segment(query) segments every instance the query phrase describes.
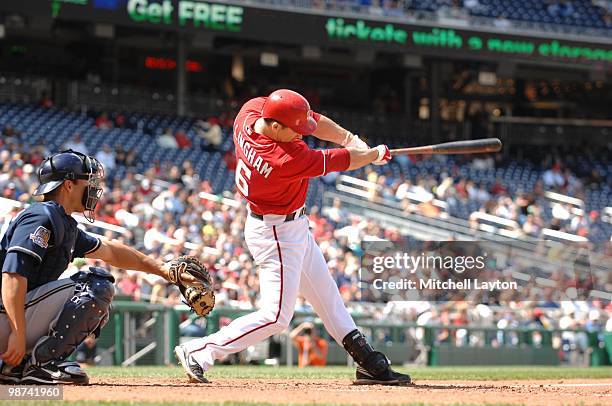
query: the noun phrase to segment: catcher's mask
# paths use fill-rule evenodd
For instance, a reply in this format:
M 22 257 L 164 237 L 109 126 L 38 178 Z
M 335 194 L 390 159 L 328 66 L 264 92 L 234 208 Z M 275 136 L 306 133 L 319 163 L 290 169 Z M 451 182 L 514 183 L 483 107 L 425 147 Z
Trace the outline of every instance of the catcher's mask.
M 32 195 L 44 195 L 51 192 L 59 187 L 66 180 L 76 181 L 77 179 L 86 180 L 87 185 L 82 197 L 82 203 L 85 209 L 84 216 L 90 222 L 94 223 L 94 210 L 102 194 L 103 189 L 100 184 L 104 177 L 104 171 L 103 167 L 98 160 L 77 151 L 70 150 L 66 150 L 50 156 L 45 159 L 39 168 L 37 172 L 38 179 L 40 184 Z

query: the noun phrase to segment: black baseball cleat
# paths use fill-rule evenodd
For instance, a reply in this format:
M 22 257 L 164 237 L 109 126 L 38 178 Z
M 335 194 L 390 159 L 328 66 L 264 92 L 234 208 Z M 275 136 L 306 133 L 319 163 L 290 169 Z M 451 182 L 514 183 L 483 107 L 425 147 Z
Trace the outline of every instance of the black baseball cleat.
M 411 384 L 411 379 L 409 375 L 396 372 L 389 367 L 385 370 L 375 375 L 367 371 L 360 366 L 358 366 L 356 372 L 356 380 L 352 382 L 355 385 L 379 385 L 402 386 L 407 386 Z
M 66 384 L 85 385 L 89 384 L 89 378 L 85 371 L 80 367 L 78 363 L 70 361 L 58 361 L 54 360 L 43 364 L 32 364 L 27 367 L 23 374 L 20 384 L 41 385 Z
M 356 385 L 385 385 L 406 386 L 411 384 L 411 380 L 410 376 L 393 371 L 390 367 L 389 361 L 383 353 L 374 350 L 365 337 L 359 330 L 355 329 L 346 335 L 342 342 L 344 347 L 357 363 L 356 379 L 353 383 Z
M 179 363 L 183 368 L 189 378 L 190 382 L 203 383 L 210 383 L 204 376 L 204 372 L 202 368 L 187 352 L 183 347 L 179 345 L 174 348 L 174 352 L 177 359 Z
M 24 368 L 29 358 L 27 355 L 18 366 L 12 366 L 7 364 L 0 360 L 0 384 L 13 384 L 20 383 L 23 375 Z

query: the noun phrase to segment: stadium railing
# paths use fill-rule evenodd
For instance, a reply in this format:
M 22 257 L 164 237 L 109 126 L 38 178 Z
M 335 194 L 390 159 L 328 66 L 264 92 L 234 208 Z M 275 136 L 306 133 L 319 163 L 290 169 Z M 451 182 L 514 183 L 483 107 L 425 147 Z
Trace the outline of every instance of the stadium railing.
M 378 197 L 377 194 L 382 188 L 381 186 L 375 183 L 347 175 L 341 175 L 337 178 L 336 185 L 336 189 L 341 192 L 343 192 L 361 197 L 382 205 L 389 203 L 384 199 Z M 416 210 L 418 204 L 428 202 L 428 200 L 414 193 L 408 192 L 406 194 L 406 198 L 409 203 L 408 209 Z M 448 218 L 448 204 L 444 201 L 436 199 L 432 199 L 432 204 L 441 210 L 440 218 Z M 397 207 L 397 205 L 393 205 L 389 204 L 393 207 Z
M 548 229 L 541 235 L 541 239 L 524 236 L 517 237 L 506 230 L 500 231 L 501 227 L 480 227 L 476 230 L 465 220 L 451 217 L 445 218 L 432 218 L 413 213 L 408 214 L 398 203 L 389 201 L 369 200 L 361 196 L 361 192 L 350 194 L 344 193 L 349 189 L 345 189 L 343 193 L 330 191 L 324 193 L 324 214 L 332 206 L 335 199 L 340 200 L 344 209 L 349 213 L 374 220 L 384 227 L 395 227 L 403 234 L 424 241 L 447 241 L 451 240 L 470 241 L 477 241 L 484 246 L 488 247 L 494 252 L 504 253 L 511 249 L 513 258 L 524 265 L 529 264 L 549 275 L 561 270 L 567 273 L 577 272 L 596 276 L 602 284 L 589 292 L 590 297 L 611 300 L 612 296 L 604 285 L 610 270 L 605 253 L 600 254 L 592 253 L 588 267 L 581 264 L 567 264 L 563 259 L 545 256 L 541 253 L 549 249 L 547 240 L 569 242 L 584 242 L 584 238 L 570 234 L 557 232 Z M 573 249 L 578 253 L 580 247 L 566 244 L 565 250 Z
M 352 314 L 358 326 L 370 336 L 377 348 L 383 348 L 393 362 L 397 364 L 417 362 L 432 366 L 436 365 L 511 364 L 537 364 L 556 365 L 562 362 L 588 366 L 609 365 L 612 358 L 612 333 L 603 333 L 581 329 L 553 329 L 520 327 L 512 328 L 503 328 L 472 325 L 457 326 L 449 325 L 420 325 L 413 323 L 381 322 L 369 320 L 366 315 Z M 98 343 L 106 363 L 127 366 L 138 364 L 170 364 L 173 347 L 182 341 L 178 323 L 183 318 L 190 319 L 190 310 L 185 306 L 168 306 L 138 302 L 115 301 L 110 323 L 103 330 Z M 207 320 L 202 336 L 217 332 L 223 318 L 231 320 L 253 311 L 221 307 L 214 310 Z M 329 363 L 351 364 L 342 348 L 334 343 L 313 313 L 295 312 L 294 320 L 312 319 L 322 331 L 322 336 L 330 341 Z M 293 365 L 296 358 L 291 342 L 286 331 L 282 336 L 283 348 L 279 356 L 279 364 Z M 262 360 L 270 355 L 264 350 Z M 560 353 L 566 357 L 562 361 Z

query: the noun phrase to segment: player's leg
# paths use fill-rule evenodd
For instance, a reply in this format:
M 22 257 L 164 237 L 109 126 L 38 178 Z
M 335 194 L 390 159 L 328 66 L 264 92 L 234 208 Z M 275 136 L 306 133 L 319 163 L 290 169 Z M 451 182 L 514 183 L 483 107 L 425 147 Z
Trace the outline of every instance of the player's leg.
M 87 384 L 89 379 L 85 372 L 74 362 L 65 361 L 92 332 L 98 338 L 101 329 L 108 321 L 111 303 L 114 295 L 113 277 L 103 269 L 97 268 L 91 268 L 86 272 L 80 272 L 72 277 L 73 285 L 72 294 L 60 306 L 55 308 L 55 314 L 45 308 L 43 303 L 35 303 L 32 307 L 33 317 L 38 318 L 40 314 L 52 313 L 44 317 L 44 321 L 40 321 L 37 327 L 38 337 L 33 345 L 30 359 L 26 365 L 21 383 L 26 384 L 51 384 L 64 383 Z
M 304 254 L 304 243 L 308 230 L 303 227 L 295 227 L 294 221 L 268 227 L 262 222 L 249 217 L 245 227 L 245 234 L 249 248 L 257 264 L 260 282 L 260 310 L 236 319 L 216 333 L 203 338 L 192 340 L 175 348 L 175 354 L 192 380 L 206 382 L 203 373 L 212 367 L 215 361 L 233 353 L 238 352 L 287 328 L 292 318 L 299 285 L 300 271 Z
M 26 310 L 25 314 L 26 322 L 26 355 L 20 365 L 16 366 L 11 366 L 0 361 L 0 382 L 16 383 L 21 381 L 24 367 L 29 358 L 32 349 L 39 338 L 47 334 L 50 326 L 68 299 L 73 296 L 76 283 L 70 279 L 62 279 L 45 284 L 27 293 L 25 302 Z M 8 319 L 1 305 L 1 297 L 0 300 L 0 353 L 4 352 L 6 348 L 8 338 L 11 331 Z
M 300 291 L 322 320 L 326 329 L 339 344 L 343 346 L 358 364 L 357 368 L 355 384 L 406 385 L 410 383 L 410 377 L 392 370 L 386 357 L 380 352 L 374 350 L 365 337 L 357 328 L 344 304 L 334 280 L 331 276 L 325 259 L 313 236 L 309 233 L 308 243 L 300 285 Z
M 338 344 L 342 345 L 343 338 L 349 333 L 357 328 L 353 320 L 345 306 L 336 283 L 330 274 L 326 261 L 320 249 L 316 243 L 313 236 L 309 232 L 300 284 L 300 292 L 311 305 L 322 320 L 326 329 Z

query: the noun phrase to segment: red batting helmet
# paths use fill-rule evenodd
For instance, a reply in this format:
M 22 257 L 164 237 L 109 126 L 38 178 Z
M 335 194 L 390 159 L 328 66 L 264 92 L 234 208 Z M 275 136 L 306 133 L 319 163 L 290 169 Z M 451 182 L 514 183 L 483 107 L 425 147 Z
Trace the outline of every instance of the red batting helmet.
M 311 134 L 316 130 L 317 122 L 313 117 L 313 113 L 307 100 L 300 94 L 291 90 L 285 89 L 280 89 L 271 93 L 263 106 L 262 113 L 263 118 L 273 119 L 284 125 L 289 127 L 298 134 L 303 135 Z

